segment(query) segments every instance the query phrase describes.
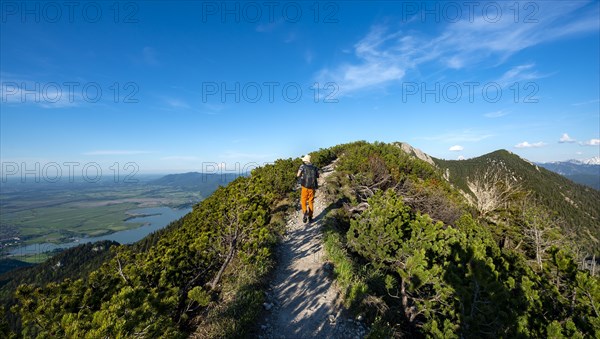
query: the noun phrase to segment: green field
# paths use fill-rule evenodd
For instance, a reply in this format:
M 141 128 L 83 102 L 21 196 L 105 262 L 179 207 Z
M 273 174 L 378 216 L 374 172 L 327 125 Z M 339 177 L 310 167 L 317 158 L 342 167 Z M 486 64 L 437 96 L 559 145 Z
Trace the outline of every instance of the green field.
M 91 186 L 80 185 L 75 187 L 66 185 L 61 186 L 37 187 L 33 189 L 25 189 L 18 187 L 4 187 L 0 196 L 0 249 L 10 244 L 12 246 L 46 242 L 55 243 L 67 242 L 72 237 L 98 236 L 138 227 L 142 224 L 125 221 L 135 216 L 130 211 L 141 208 L 164 206 L 176 208 L 191 205 L 200 201 L 204 197 L 198 192 L 185 191 L 178 188 L 141 184 L 133 186 Z M 25 258 L 29 261 L 37 259 Z
M 31 242 L 39 242 L 40 237 L 49 242 L 62 242 L 66 237 L 97 236 L 139 226 L 140 224 L 124 223 L 128 216 L 127 211 L 138 208 L 138 204 L 132 202 L 86 207 L 79 207 L 75 204 L 67 203 L 56 206 L 36 208 L 3 215 L 2 222 L 18 226 L 21 234 Z
M 44 262 L 49 258 L 53 256 L 53 253 L 36 253 L 34 254 L 20 255 L 12 257 L 14 259 L 22 261 L 31 264 L 38 264 Z

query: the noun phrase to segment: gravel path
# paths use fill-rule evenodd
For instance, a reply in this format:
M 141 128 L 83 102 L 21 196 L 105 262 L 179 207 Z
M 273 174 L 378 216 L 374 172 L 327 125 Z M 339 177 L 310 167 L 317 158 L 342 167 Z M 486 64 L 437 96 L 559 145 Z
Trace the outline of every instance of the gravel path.
M 365 326 L 349 317 L 341 304 L 341 295 L 334 282 L 332 264 L 325 262 L 325 253 L 322 244 L 322 219 L 326 205 L 321 191 L 317 190 L 315 201 L 315 218 L 311 224 L 304 224 L 299 210 L 288 217 L 287 233 L 278 248 L 278 264 L 264 306 L 269 315 L 261 327 L 262 331 L 260 338 L 364 338 Z M 319 182 L 322 187 L 325 179 L 332 171 L 331 166 L 324 168 Z

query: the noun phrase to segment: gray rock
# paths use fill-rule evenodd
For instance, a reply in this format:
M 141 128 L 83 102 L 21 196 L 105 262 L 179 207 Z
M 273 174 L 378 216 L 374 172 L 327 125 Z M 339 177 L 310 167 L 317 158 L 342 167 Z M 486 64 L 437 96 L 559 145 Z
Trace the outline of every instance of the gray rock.
M 331 324 L 335 324 L 336 320 L 336 317 L 333 315 L 329 315 L 329 321 Z

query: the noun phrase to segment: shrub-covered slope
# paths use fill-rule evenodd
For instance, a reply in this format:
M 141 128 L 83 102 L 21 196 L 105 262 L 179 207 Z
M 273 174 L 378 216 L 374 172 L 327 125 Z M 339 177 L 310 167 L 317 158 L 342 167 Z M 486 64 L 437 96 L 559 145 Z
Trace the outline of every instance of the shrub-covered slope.
M 16 293 L 18 304 L 11 310 L 22 319 L 21 334 L 27 337 L 183 337 L 197 330 L 199 336 L 210 337 L 242 336 L 249 330 L 259 312 L 263 296 L 259 288 L 272 263 L 272 247 L 284 224 L 282 215 L 288 207 L 286 203 L 295 183 L 295 173 L 301 162 L 290 160 L 278 160 L 274 164 L 255 169 L 249 177 L 240 177 L 225 187 L 220 187 L 209 197 L 194 207 L 193 211 L 174 225 L 131 246 L 116 246 L 111 249 L 112 257 L 99 268 L 85 277 L 46 284 L 29 284 L 20 286 Z
M 556 226 L 560 228 L 563 234 L 569 236 L 584 246 L 585 251 L 591 254 L 595 251 L 600 256 L 600 209 L 598 205 L 600 198 L 600 191 L 572 182 L 564 177 L 522 159 L 516 155 L 505 150 L 501 150 L 468 160 L 454 161 L 435 160 L 449 181 L 456 187 L 469 195 L 476 204 L 487 199 L 494 210 L 485 212 L 498 212 L 515 206 L 518 199 L 517 195 L 521 195 L 519 203 L 526 206 L 538 206 L 545 209 L 547 213 L 554 214 L 559 221 Z M 494 197 L 495 192 L 499 196 L 496 204 L 489 200 Z M 502 191 L 507 191 L 504 197 Z
M 475 197 L 461 194 L 455 187 L 469 188 L 468 182 L 453 181 L 453 187 L 443 178 L 448 176 L 447 171 L 418 158 L 398 144 L 367 143 L 359 142 L 321 151 L 331 158 L 337 157 L 337 172 L 326 185 L 332 204 L 327 219 L 326 244 L 347 304 L 373 324 L 370 337 L 563 337 L 597 337 L 600 333 L 598 306 L 600 302 L 600 280 L 583 267 L 572 246 L 555 223 L 557 218 L 548 217 L 549 206 L 534 203 L 524 206 L 523 192 L 509 190 L 498 206 L 482 211 Z M 458 163 L 449 176 L 468 178 L 469 174 L 456 174 L 462 169 Z M 513 186 L 497 183 L 501 192 Z M 541 178 L 522 178 L 533 182 L 545 179 Z M 507 234 L 498 231 L 499 227 L 512 232 Z M 500 158 L 511 156 L 499 151 Z M 535 175 L 531 172 L 519 172 L 524 175 Z
M 335 161 L 335 170 L 323 187 L 330 203 L 325 216 L 325 244 L 346 304 L 372 326 L 370 337 L 599 337 L 600 281 L 587 270 L 591 261 L 579 260 L 586 256 L 565 232 L 565 220 L 579 221 L 577 214 L 569 215 L 542 199 L 545 191 L 536 192 L 537 185 L 554 178 L 543 171 L 524 169 L 526 165 L 504 152 L 481 168 L 494 168 L 483 172 L 449 162 L 434 161 L 404 144 L 355 142 L 313 152 L 313 160 L 319 167 Z M 253 331 L 261 309 L 267 277 L 274 263 L 273 247 L 285 225 L 284 216 L 293 207 L 299 193 L 294 192 L 295 176 L 300 160 L 287 159 L 256 169 L 247 177 L 238 178 L 194 207 L 192 212 L 167 228 L 131 246 L 113 246 L 109 259 L 89 274 L 47 284 L 25 284 L 17 289 L 17 304 L 11 311 L 23 321 L 19 334 L 29 337 L 221 337 L 245 337 L 257 334 Z M 564 194 L 576 204 L 584 203 L 566 182 Z

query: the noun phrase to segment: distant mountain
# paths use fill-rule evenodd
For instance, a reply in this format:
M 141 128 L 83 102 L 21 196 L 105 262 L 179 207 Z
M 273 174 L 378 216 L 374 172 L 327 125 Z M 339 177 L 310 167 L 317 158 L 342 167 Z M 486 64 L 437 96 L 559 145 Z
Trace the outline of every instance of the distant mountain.
M 600 156 L 596 156 L 588 159 L 580 160 L 573 160 L 571 161 L 578 162 L 588 165 L 600 165 Z
M 167 186 L 174 187 L 188 191 L 198 191 L 205 197 L 206 197 L 216 190 L 220 186 L 225 186 L 230 182 L 236 179 L 240 175 L 229 173 L 220 174 L 210 173 L 188 172 L 189 173 L 175 174 L 170 174 L 149 182 L 150 185 Z
M 538 163 L 538 165 L 558 174 L 562 175 L 573 181 L 593 188 L 600 191 L 600 157 L 593 157 L 593 158 L 582 160 L 572 160 L 561 162 Z
M 505 178 L 519 186 L 522 190 L 530 193 L 530 199 L 537 201 L 549 210 L 557 213 L 565 222 L 563 231 L 567 234 L 575 234 L 591 249 L 598 245 L 593 243 L 594 236 L 600 234 L 600 210 L 597 205 L 600 200 L 600 192 L 576 183 L 560 175 L 521 158 L 511 152 L 504 150 L 500 150 L 479 157 L 466 160 L 452 161 L 435 159 L 437 166 L 441 168 L 447 180 L 465 193 L 470 201 L 476 201 L 478 192 L 474 192 L 473 181 L 488 181 L 488 184 L 493 184 L 498 178 Z M 576 165 L 571 166 L 594 166 L 598 169 L 598 165 Z M 496 175 L 489 175 L 491 168 Z

